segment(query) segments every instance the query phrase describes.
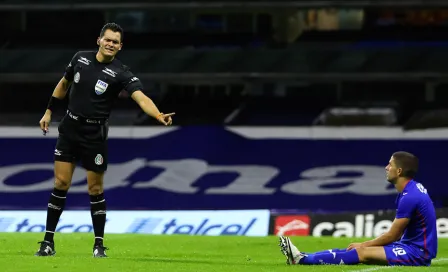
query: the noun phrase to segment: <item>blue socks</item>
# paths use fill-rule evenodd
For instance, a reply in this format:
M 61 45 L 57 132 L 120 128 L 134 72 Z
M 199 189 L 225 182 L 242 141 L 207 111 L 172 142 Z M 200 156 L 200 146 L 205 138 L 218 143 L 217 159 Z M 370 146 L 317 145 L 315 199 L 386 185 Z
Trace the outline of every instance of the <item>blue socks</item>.
M 359 258 L 356 250 L 354 249 L 349 251 L 337 249 L 330 253 L 329 250 L 321 252 L 310 254 L 302 258 L 299 263 L 305 265 L 351 265 L 359 263 Z
M 304 254 L 308 255 L 313 254 L 317 254 L 330 253 L 330 251 L 328 250 L 324 250 L 326 251 L 322 251 L 310 253 L 305 253 L 303 252 Z M 339 253 L 345 252 L 348 250 L 346 249 L 331 249 L 332 252 Z

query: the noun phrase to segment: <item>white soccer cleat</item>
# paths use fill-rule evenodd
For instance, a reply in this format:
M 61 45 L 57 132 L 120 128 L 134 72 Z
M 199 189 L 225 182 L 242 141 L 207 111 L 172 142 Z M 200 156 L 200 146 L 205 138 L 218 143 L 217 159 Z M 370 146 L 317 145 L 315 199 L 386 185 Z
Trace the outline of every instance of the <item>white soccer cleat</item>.
M 281 236 L 279 238 L 279 244 L 281 252 L 285 255 L 287 259 L 286 263 L 289 265 L 296 264 L 298 264 L 300 260 L 301 259 L 306 256 L 306 255 L 302 253 L 298 250 L 296 246 L 293 245 L 289 237 Z

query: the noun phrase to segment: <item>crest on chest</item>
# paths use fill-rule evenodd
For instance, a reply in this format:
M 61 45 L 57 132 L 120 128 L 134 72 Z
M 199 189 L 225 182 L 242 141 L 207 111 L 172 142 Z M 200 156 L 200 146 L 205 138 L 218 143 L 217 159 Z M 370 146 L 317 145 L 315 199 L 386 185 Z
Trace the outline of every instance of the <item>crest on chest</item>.
M 95 86 L 95 92 L 97 95 L 101 95 L 102 94 L 107 90 L 108 85 L 109 84 L 101 80 L 98 80 Z

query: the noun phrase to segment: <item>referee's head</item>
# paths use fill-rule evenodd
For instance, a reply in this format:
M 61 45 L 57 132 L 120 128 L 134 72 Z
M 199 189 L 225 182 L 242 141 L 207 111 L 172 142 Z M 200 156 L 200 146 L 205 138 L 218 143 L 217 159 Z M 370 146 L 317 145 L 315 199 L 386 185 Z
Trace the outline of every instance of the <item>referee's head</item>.
M 122 47 L 123 35 L 123 29 L 118 24 L 114 23 L 106 23 L 101 30 L 100 35 L 97 40 L 97 44 L 99 45 L 99 52 L 105 56 L 114 57 Z

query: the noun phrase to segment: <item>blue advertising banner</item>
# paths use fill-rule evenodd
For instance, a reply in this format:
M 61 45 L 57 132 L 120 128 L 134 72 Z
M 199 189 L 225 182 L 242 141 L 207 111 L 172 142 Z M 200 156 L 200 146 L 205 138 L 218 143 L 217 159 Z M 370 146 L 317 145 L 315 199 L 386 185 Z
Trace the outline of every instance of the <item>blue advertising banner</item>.
M 126 233 L 159 234 L 167 235 L 174 234 L 201 235 L 209 235 L 214 236 L 221 235 L 266 236 L 268 233 L 270 214 L 269 210 L 240 210 L 234 211 L 230 210 L 208 211 L 120 211 L 108 210 L 105 233 Z M 13 211 L 0 211 L 0 232 L 41 232 L 45 231 L 46 219 L 46 210 L 40 210 L 28 211 L 15 210 Z M 56 230 L 58 232 L 70 233 L 75 232 L 93 232 L 90 210 L 83 211 L 66 211 L 62 214 Z
M 387 140 L 383 136 L 367 137 L 341 137 L 336 131 L 324 137 L 297 136 L 294 131 L 284 130 L 277 128 L 254 130 L 251 135 L 222 127 L 186 127 L 166 130 L 162 133 L 151 133 L 137 137 L 131 132 L 114 136 L 112 127 L 109 142 L 109 167 L 105 177 L 105 195 L 109 209 L 158 210 L 267 209 L 300 209 L 306 211 L 359 211 L 383 209 L 394 209 L 396 193 L 395 188 L 385 180 L 385 168 L 393 151 L 404 150 L 416 154 L 420 159 L 420 171 L 416 179 L 426 187 L 436 206 L 441 207 L 443 199 L 448 199 L 448 187 L 442 173 L 446 165 L 445 155 L 448 148 L 448 139 L 429 139 L 412 138 L 400 139 L 393 132 Z M 53 156 L 56 139 L 54 128 L 50 137 L 39 136 L 10 136 L 0 133 L 0 210 L 20 209 L 45 209 L 53 184 Z M 67 209 L 88 209 L 90 205 L 87 190 L 85 171 L 80 167 L 75 170 L 66 205 Z

